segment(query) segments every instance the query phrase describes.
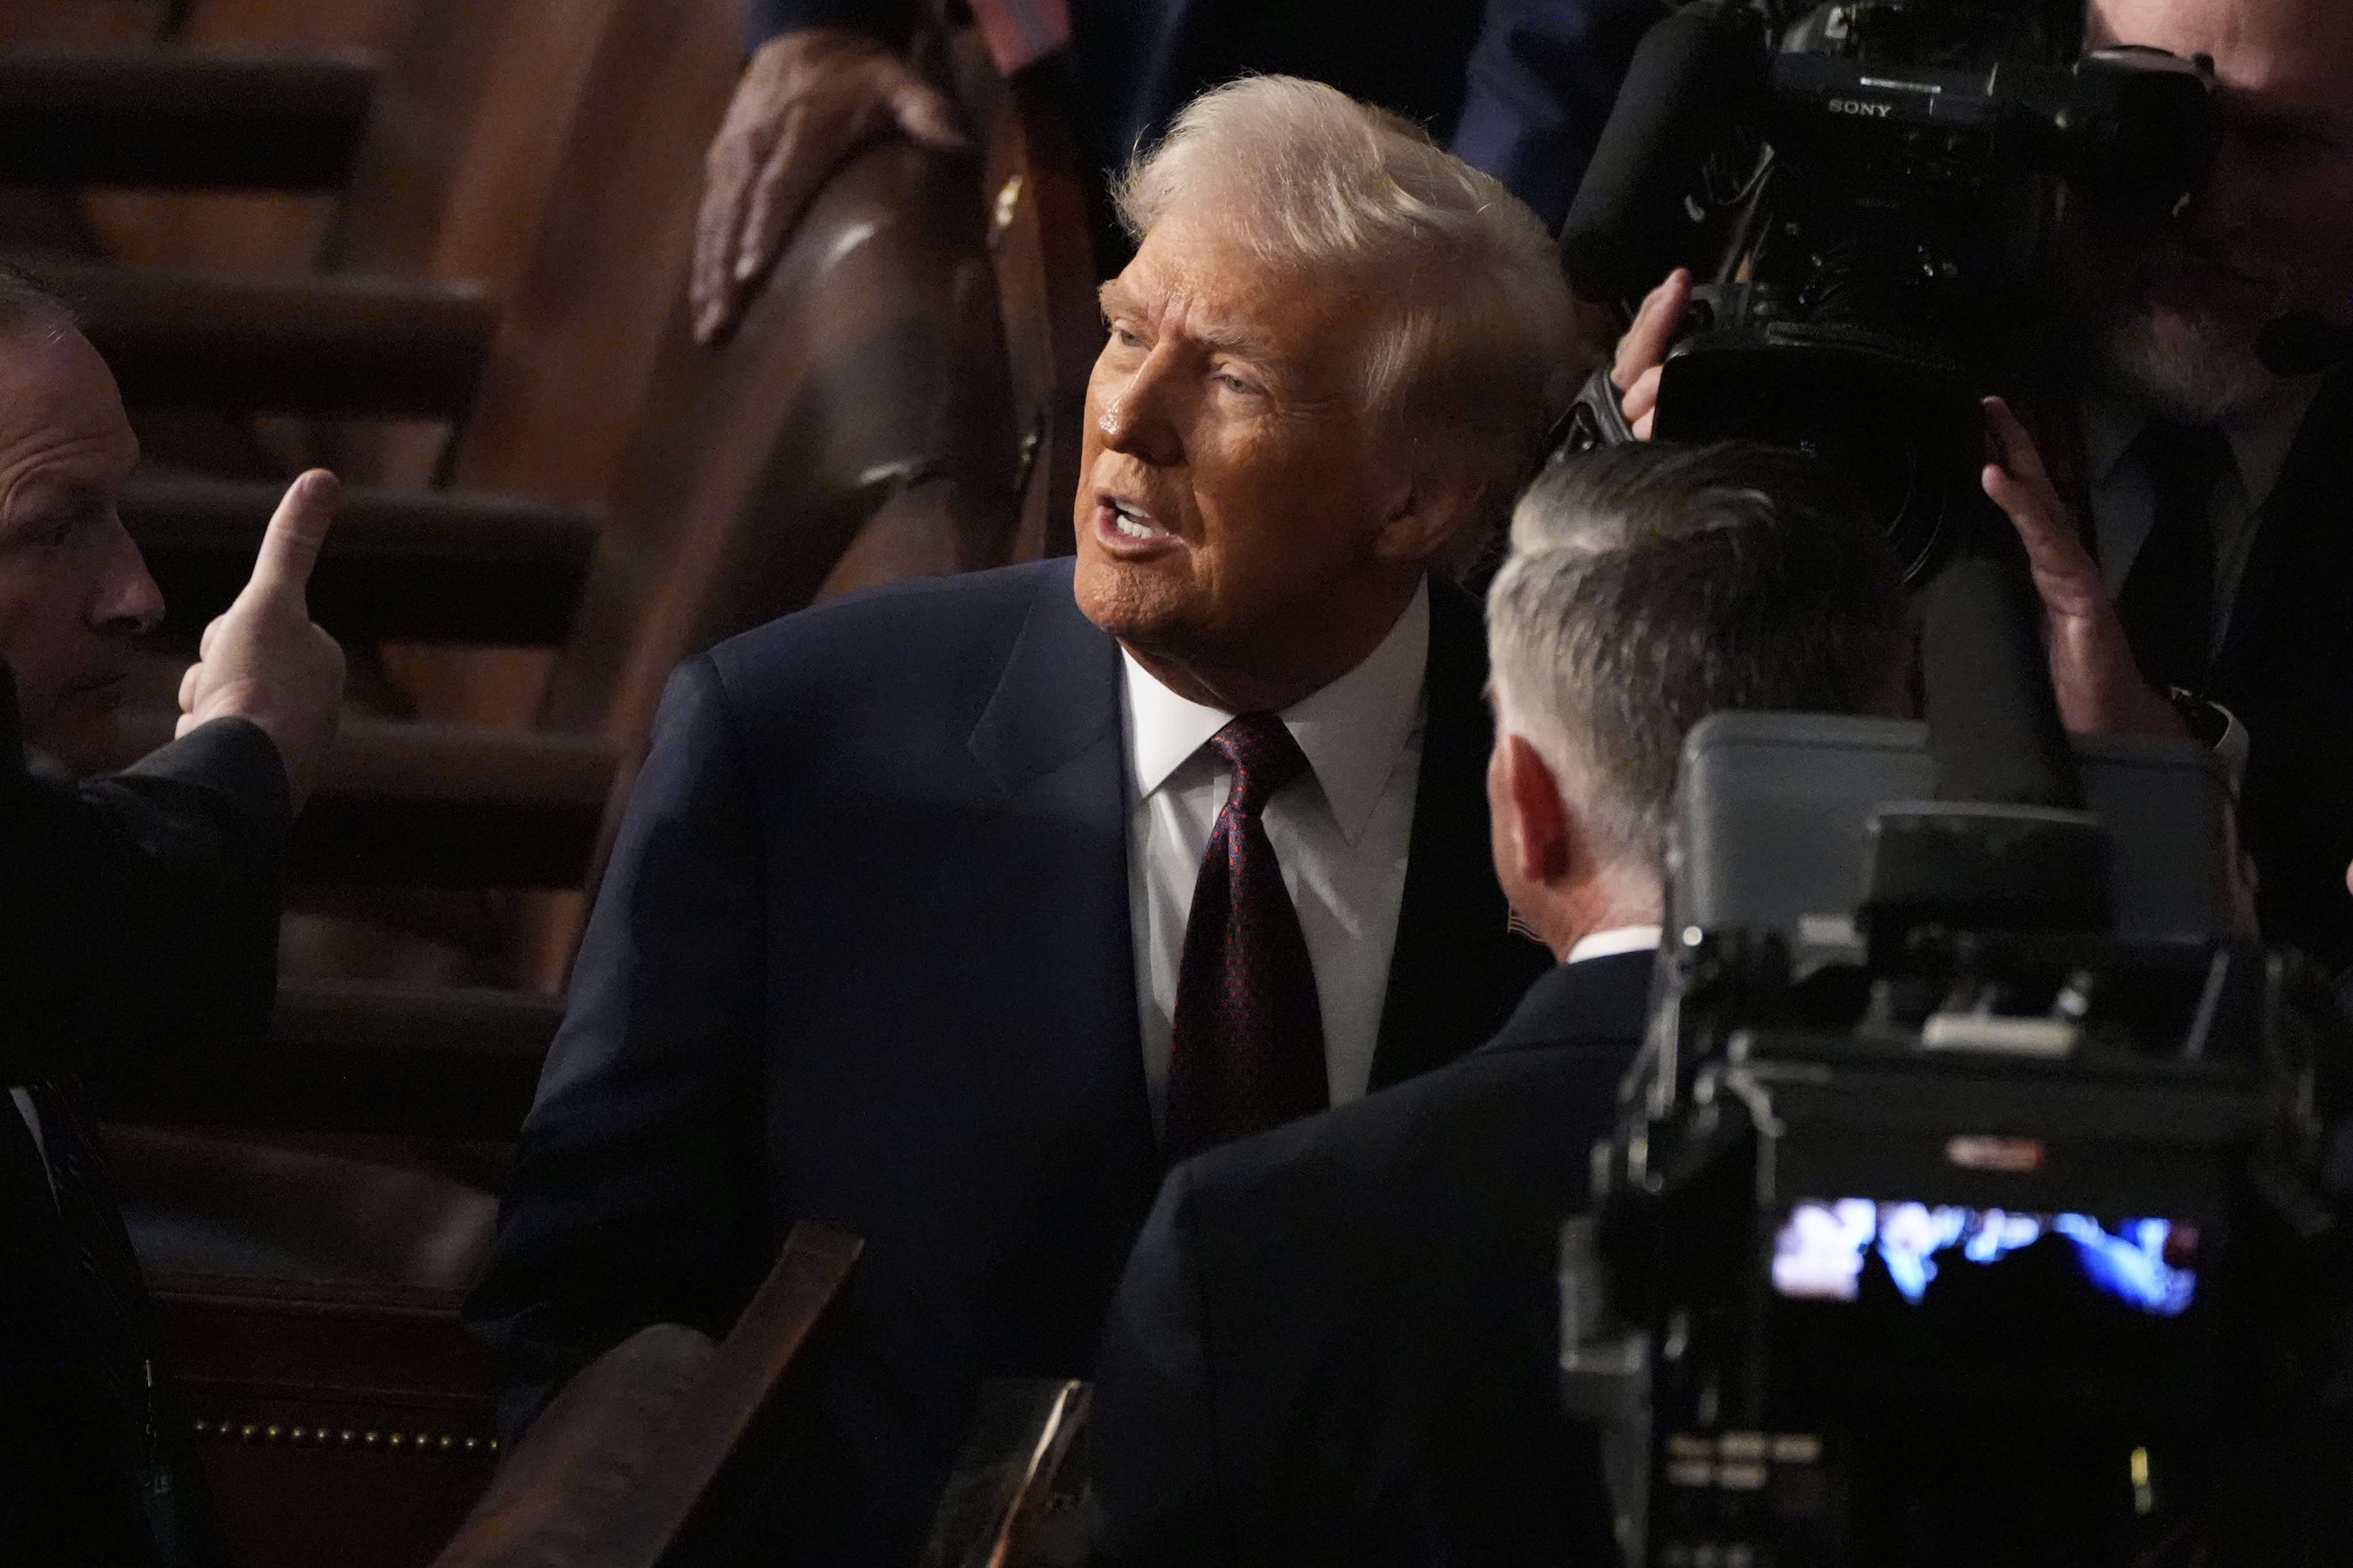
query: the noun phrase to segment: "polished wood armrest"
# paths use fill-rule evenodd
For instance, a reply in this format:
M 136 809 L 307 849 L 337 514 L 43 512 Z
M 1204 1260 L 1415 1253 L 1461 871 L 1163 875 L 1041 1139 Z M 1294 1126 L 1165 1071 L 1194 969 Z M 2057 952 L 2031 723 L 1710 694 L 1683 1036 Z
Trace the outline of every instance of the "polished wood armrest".
M 972 1427 L 936 1510 L 920 1568 L 1083 1568 L 1092 1549 L 1085 1519 L 1083 1432 L 1091 1404 L 1091 1385 L 1072 1380 L 999 1380 L 984 1387 Z
M 466 1523 L 432 1568 L 655 1568 L 664 1561 L 772 1400 L 857 1259 L 863 1242 L 844 1231 L 805 1220 L 795 1225 L 770 1274 L 725 1339 L 712 1350 L 702 1336 L 674 1325 L 655 1325 L 608 1352 L 569 1384 L 523 1440 Z

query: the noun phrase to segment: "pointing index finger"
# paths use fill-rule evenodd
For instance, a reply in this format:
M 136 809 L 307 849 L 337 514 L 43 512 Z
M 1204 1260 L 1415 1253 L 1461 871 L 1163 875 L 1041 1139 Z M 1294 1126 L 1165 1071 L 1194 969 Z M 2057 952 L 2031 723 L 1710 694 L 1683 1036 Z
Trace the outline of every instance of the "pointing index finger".
M 322 547 L 340 493 L 340 483 L 332 472 L 313 468 L 298 477 L 289 488 L 269 521 L 259 551 L 248 591 L 269 595 L 291 593 L 299 601 Z

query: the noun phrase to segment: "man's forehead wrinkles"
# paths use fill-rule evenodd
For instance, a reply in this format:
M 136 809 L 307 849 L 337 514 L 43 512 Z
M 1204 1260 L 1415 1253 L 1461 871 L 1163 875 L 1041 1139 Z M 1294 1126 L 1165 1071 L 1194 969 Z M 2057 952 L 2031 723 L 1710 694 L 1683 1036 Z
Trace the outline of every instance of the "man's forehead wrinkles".
M 1185 326 L 1186 334 L 1207 347 L 1252 359 L 1276 360 L 1282 357 L 1272 346 L 1245 325 L 1202 308 L 1189 316 Z
M 1138 315 L 1157 327 L 1210 350 L 1267 359 L 1278 358 L 1271 345 L 1248 324 L 1223 310 L 1187 278 L 1165 288 L 1140 289 L 1127 286 L 1124 279 L 1113 279 L 1099 290 L 1099 300 L 1107 313 Z
M 2086 46 L 2151 45 L 2181 54 L 2206 53 L 2213 57 L 2221 87 L 2264 94 L 2318 90 L 2316 101 L 2334 103 L 2345 96 L 2341 79 L 2353 61 L 2353 11 L 2338 0 L 2203 0 L 2199 4 L 2152 4 L 2150 0 L 2094 0 L 2090 10 Z
M 1134 290 L 1127 286 L 1124 278 L 1115 277 L 1103 283 L 1098 289 L 1098 303 L 1106 314 L 1139 309 L 1139 304 Z
M 51 429 L 17 432 L 15 441 L 0 438 L 0 509 L 5 509 L 20 497 L 55 492 L 104 493 L 113 486 L 135 461 L 136 437 L 124 441 L 112 433 L 88 431 L 64 436 Z

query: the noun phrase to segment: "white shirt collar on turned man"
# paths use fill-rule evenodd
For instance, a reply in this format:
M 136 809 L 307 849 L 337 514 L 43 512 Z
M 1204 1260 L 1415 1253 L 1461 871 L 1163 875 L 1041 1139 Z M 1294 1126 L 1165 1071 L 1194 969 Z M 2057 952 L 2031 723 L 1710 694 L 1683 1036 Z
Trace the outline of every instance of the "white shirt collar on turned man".
M 1624 926 L 1590 933 L 1574 943 L 1564 962 L 1571 964 L 1589 960 L 1641 952 L 1655 951 L 1661 942 L 1662 929 L 1659 924 Z
M 1429 645 L 1429 588 L 1424 582 L 1381 644 L 1354 668 L 1279 715 L 1306 757 L 1345 841 L 1353 845 L 1361 835 L 1417 722 Z M 1140 796 L 1150 796 L 1235 715 L 1194 702 L 1174 693 L 1123 649 L 1132 772 Z

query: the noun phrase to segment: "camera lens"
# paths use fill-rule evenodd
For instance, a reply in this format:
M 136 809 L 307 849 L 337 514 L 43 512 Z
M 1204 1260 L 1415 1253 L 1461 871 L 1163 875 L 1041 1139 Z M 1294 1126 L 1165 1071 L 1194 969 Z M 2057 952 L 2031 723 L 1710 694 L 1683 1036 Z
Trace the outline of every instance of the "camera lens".
M 1757 331 L 1726 331 L 1690 341 L 1669 359 L 1661 387 L 1655 432 L 1662 438 L 1699 441 L 1739 439 L 1795 447 L 1819 456 L 1845 473 L 1885 528 L 1907 583 L 1927 571 L 1948 531 L 1947 521 L 1975 492 L 1982 447 L 1978 405 L 1957 364 L 1918 344 L 1846 326 L 1777 325 Z

